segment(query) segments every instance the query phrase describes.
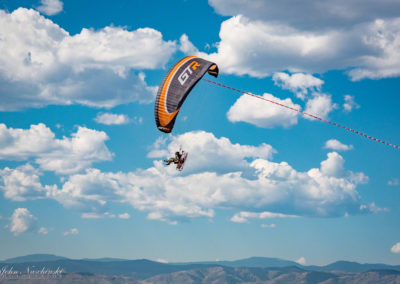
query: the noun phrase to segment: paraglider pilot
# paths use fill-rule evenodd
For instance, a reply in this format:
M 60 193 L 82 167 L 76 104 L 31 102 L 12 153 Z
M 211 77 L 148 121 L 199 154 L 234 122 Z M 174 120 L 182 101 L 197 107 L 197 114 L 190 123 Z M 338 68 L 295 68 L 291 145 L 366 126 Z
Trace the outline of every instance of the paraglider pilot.
M 171 163 L 178 164 L 182 156 L 183 152 L 183 149 L 182 151 L 182 155 L 179 151 L 175 152 L 175 157 L 172 157 L 166 160 L 164 160 L 164 161 L 166 165 L 170 165 Z

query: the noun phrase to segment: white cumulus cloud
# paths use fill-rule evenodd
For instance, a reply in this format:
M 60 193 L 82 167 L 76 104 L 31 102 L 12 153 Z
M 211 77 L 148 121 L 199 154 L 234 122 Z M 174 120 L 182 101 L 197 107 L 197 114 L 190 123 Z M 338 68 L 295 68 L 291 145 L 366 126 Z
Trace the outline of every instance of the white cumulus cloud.
M 49 231 L 47 228 L 43 227 L 41 227 L 38 231 L 39 234 L 46 235 L 50 232 Z
M 372 21 L 378 18 L 391 18 L 399 16 L 400 4 L 397 0 L 378 1 L 372 0 L 346 0 L 348 1 L 336 0 L 318 2 L 311 0 L 306 0 L 299 2 L 293 0 L 289 0 L 284 2 L 271 0 L 209 0 L 209 4 L 221 15 L 230 16 L 241 14 L 249 18 L 259 20 L 282 23 L 286 23 L 291 26 L 295 26 L 305 30 L 323 30 L 339 28 L 344 28 L 366 22 Z
M 155 160 L 152 167 L 131 172 L 103 172 L 98 169 L 86 169 L 86 171 L 68 176 L 60 188 L 53 186 L 44 187 L 47 198 L 56 200 L 66 208 L 81 212 L 83 217 L 89 218 L 108 217 L 109 207 L 112 203 L 130 204 L 135 210 L 146 212 L 149 219 L 163 221 L 174 224 L 183 220 L 200 217 L 213 218 L 217 210 L 230 210 L 235 212 L 232 221 L 243 222 L 252 218 L 260 219 L 296 216 L 307 216 L 330 217 L 359 214 L 376 213 L 385 210 L 373 204 L 362 204 L 357 189 L 358 185 L 368 182 L 368 177 L 361 173 L 355 173 L 344 168 L 344 159 L 336 152 L 328 153 L 327 159 L 321 162 L 319 167 L 312 168 L 307 171 L 297 171 L 286 162 L 275 162 L 271 161 L 274 150 L 270 145 L 264 144 L 257 146 L 243 145 L 235 143 L 224 137 L 216 137 L 211 133 L 197 131 L 171 137 L 163 143 L 159 142 L 157 153 L 171 153 L 181 145 L 190 153 L 186 170 L 178 174 L 173 166 L 169 167 L 164 166 L 161 160 Z
M 333 176 L 333 177 L 342 175 L 344 170 L 344 160 L 342 156 L 335 152 L 330 152 L 332 153 L 328 153 L 328 158 L 324 161 L 321 162 L 321 171 L 324 175 L 329 176 Z
M 76 235 L 79 234 L 79 230 L 76 228 L 71 228 L 71 229 L 63 233 L 64 236 L 72 235 Z
M 71 175 L 60 190 L 51 189 L 47 196 L 58 201 L 67 208 L 84 212 L 101 214 L 107 211 L 109 202 L 120 202 L 127 203 L 137 210 L 147 212 L 149 219 L 162 220 L 173 224 L 181 220 L 199 217 L 213 218 L 216 209 L 229 208 L 239 212 L 231 219 L 244 222 L 250 218 L 264 219 L 269 217 L 302 216 L 318 216 L 322 217 L 379 212 L 372 205 L 361 206 L 360 197 L 356 189 L 357 185 L 365 183 L 369 180 L 363 173 L 355 173 L 344 169 L 344 159 L 335 152 L 328 154 L 328 158 L 321 162 L 321 167 L 302 172 L 297 171 L 285 162 L 276 163 L 268 160 L 271 156 L 271 147 L 260 145 L 259 147 L 234 144 L 224 137 L 218 138 L 207 132 L 192 132 L 171 138 L 170 144 L 162 146 L 159 150 L 175 149 L 183 141 L 191 141 L 193 152 L 189 151 L 188 170 L 178 176 L 174 167 L 164 167 L 161 161 L 155 161 L 153 167 L 133 172 L 102 172 L 96 169 L 91 169 L 81 174 Z M 224 149 L 223 160 L 218 155 L 218 149 Z M 189 153 L 197 153 L 191 157 Z
M 320 117 L 324 119 L 326 119 L 331 111 L 338 107 L 333 103 L 330 95 L 324 94 L 315 94 L 312 98 L 307 101 L 305 111 L 306 113 Z M 314 120 L 314 118 L 307 116 L 303 117 L 310 120 Z
M 4 197 L 14 201 L 24 201 L 32 199 L 44 198 L 47 191 L 50 187 L 47 185 L 43 187 L 40 181 L 39 177 L 41 174 L 39 170 L 34 168 L 31 164 L 26 164 L 13 169 L 8 168 L 0 169 L 0 189 L 4 191 Z
M 338 140 L 336 139 L 331 139 L 327 141 L 326 140 L 324 147 L 326 149 L 331 149 L 337 151 L 346 151 L 351 150 L 354 148 L 353 145 L 348 145 L 344 144 Z
M 103 113 L 99 113 L 94 120 L 98 123 L 108 125 L 117 125 L 126 124 L 130 122 L 131 121 L 127 115 L 123 114 Z
M 172 156 L 180 147 L 188 153 L 188 158 L 185 165 L 185 173 L 199 172 L 204 171 L 216 171 L 227 172 L 237 170 L 244 170 L 248 168 L 248 163 L 245 159 L 252 158 L 261 158 L 270 159 L 276 151 L 270 145 L 263 143 L 257 146 L 246 145 L 242 145 L 238 143 L 233 143 L 226 137 L 217 138 L 211 133 L 203 131 L 188 132 L 178 136 L 172 136 L 169 140 L 163 139 L 159 139 L 154 143 L 153 148 L 147 156 L 154 158 L 164 158 L 169 155 Z M 173 169 L 172 173 L 177 172 Z
M 193 55 L 198 53 L 199 52 L 198 50 L 189 39 L 187 35 L 185 34 L 183 34 L 180 38 L 180 43 L 179 50 L 188 55 Z
M 298 112 L 293 111 L 266 101 L 263 101 L 247 95 L 242 95 L 229 110 L 227 114 L 229 121 L 234 122 L 246 122 L 264 128 L 271 128 L 279 126 L 287 128 L 298 123 Z M 300 106 L 293 103 L 289 98 L 282 100 L 276 97 L 271 94 L 265 93 L 262 98 L 300 110 Z
M 283 89 L 289 90 L 296 94 L 297 98 L 305 99 L 307 94 L 311 91 L 312 92 L 320 91 L 324 81 L 309 74 L 299 73 L 295 73 L 291 75 L 283 72 L 274 73 L 272 78 L 275 84 Z
M 301 5 L 294 1 L 285 2 L 285 6 L 256 0 L 249 5 L 249 1 L 225 1 L 221 1 L 212 1 L 212 5 L 219 2 L 225 7 L 229 6 L 234 7 L 232 17 L 222 23 L 219 34 L 220 40 L 216 45 L 218 51 L 210 54 L 200 53 L 205 57 L 219 64 L 222 72 L 239 75 L 249 75 L 255 77 L 264 77 L 276 72 L 288 71 L 292 72 L 321 73 L 336 69 L 346 70 L 353 81 L 367 78 L 373 79 L 400 76 L 400 17 L 391 11 L 391 16 L 380 18 L 370 14 L 369 21 L 349 21 L 345 27 L 335 24 L 323 26 L 313 23 L 314 18 L 319 23 L 321 14 L 324 18 L 328 10 L 313 15 L 307 10 L 302 10 L 308 6 L 316 13 L 323 7 L 330 6 L 317 2 Z M 253 12 L 245 13 L 248 6 L 257 7 L 263 7 L 258 11 L 267 10 L 271 11 L 263 16 L 257 18 L 250 16 Z M 355 1 L 348 1 L 353 3 L 353 9 L 347 16 L 351 18 L 353 14 L 361 15 L 364 11 L 365 4 L 354 5 Z M 300 25 L 290 21 L 292 12 L 296 13 L 295 19 L 299 20 L 298 15 L 310 15 L 300 18 L 312 21 L 307 25 Z M 390 6 L 399 6 L 392 1 L 387 1 L 386 11 L 390 11 Z M 279 9 L 277 16 L 267 17 L 274 8 Z M 344 1 L 332 1 L 338 4 L 336 8 L 340 10 Z M 332 10 L 334 15 L 338 14 L 345 15 L 338 10 Z M 225 9 L 216 9 L 220 11 Z
M 355 102 L 354 97 L 354 96 L 349 95 L 345 95 L 344 98 L 345 103 L 343 104 L 343 108 L 345 112 L 350 112 L 354 109 L 357 109 L 361 107 Z
M 60 13 L 63 9 L 63 2 L 59 0 L 41 0 L 41 6 L 38 7 L 37 10 L 49 16 L 51 16 Z
M 67 105 L 72 104 L 81 104 L 96 107 L 105 107 L 109 108 L 121 104 L 136 101 L 143 103 L 150 103 L 154 99 L 157 87 L 147 85 L 144 74 L 139 70 L 162 68 L 177 49 L 175 41 L 164 41 L 160 32 L 150 28 L 143 28 L 131 31 L 121 27 L 110 26 L 98 30 L 84 29 L 79 33 L 72 36 L 58 25 L 31 9 L 20 8 L 10 13 L 0 10 L 0 47 L 1 51 L 0 56 L 0 111 L 6 111 L 45 106 L 51 104 Z
M 372 203 L 366 204 L 364 204 L 360 205 L 360 209 L 361 211 L 365 211 L 374 213 L 383 212 L 387 212 L 391 211 L 387 208 L 383 208 L 376 206 L 376 205 L 373 201 Z
M 130 219 L 130 215 L 127 213 L 121 213 L 123 214 L 119 214 L 118 217 L 118 218 L 123 219 Z
M 259 213 L 255 212 L 251 212 L 241 211 L 233 216 L 230 220 L 233 222 L 240 223 L 247 223 L 250 218 L 258 219 L 262 219 L 283 218 L 290 218 L 299 217 L 295 215 L 290 215 L 279 213 L 267 212 L 261 212 Z M 271 227 L 275 227 L 274 223 L 273 226 Z
M 400 253 L 400 242 L 396 243 L 396 244 L 392 246 L 391 251 L 393 253 Z
M 151 147 L 151 149 L 149 153 L 147 155 L 148 158 L 159 158 L 166 157 L 170 154 L 168 150 L 166 149 L 165 148 L 167 141 L 168 141 L 166 137 L 162 136 L 158 137 Z
M 31 125 L 29 129 L 21 129 L 7 128 L 5 124 L 0 124 L 0 159 L 5 160 L 25 160 L 32 158 L 44 170 L 54 171 L 63 174 L 67 174 L 80 171 L 90 166 L 95 162 L 111 160 L 112 156 L 105 143 L 109 136 L 104 132 L 94 130 L 79 126 L 77 131 L 71 135 L 71 138 L 65 137 L 62 139 L 56 139 L 54 133 L 45 125 L 41 123 L 36 125 Z
M 16 236 L 24 232 L 31 230 L 35 225 L 37 218 L 31 214 L 29 210 L 25 208 L 19 208 L 15 209 L 11 217 L 11 221 L 9 227 L 11 232 Z
M 94 212 L 89 212 L 87 213 L 83 213 L 81 216 L 82 218 L 87 219 L 94 219 L 111 218 L 116 218 L 116 215 L 109 212 L 104 212 L 100 213 Z

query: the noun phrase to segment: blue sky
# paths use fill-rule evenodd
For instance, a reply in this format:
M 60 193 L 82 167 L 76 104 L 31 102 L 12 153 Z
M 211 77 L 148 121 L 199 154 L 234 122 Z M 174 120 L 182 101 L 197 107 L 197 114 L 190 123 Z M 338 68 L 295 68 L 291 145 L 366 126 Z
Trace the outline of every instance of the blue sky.
M 145 258 L 169 262 L 243 258 L 253 256 L 276 257 L 298 261 L 303 264 L 325 264 L 338 260 L 400 264 L 400 199 L 399 150 L 259 100 L 202 81 L 194 89 L 183 106 L 171 135 L 158 132 L 154 122 L 154 100 L 157 88 L 169 67 L 183 56 L 196 55 L 217 63 L 221 73 L 216 81 L 314 114 L 394 144 L 400 144 L 399 88 L 400 64 L 400 9 L 398 1 L 365 1 L 361 8 L 357 1 L 331 1 L 325 4 L 306 0 L 300 8 L 295 1 L 286 1 L 285 5 L 269 1 L 222 0 L 198 1 L 96 1 L 19 1 L 1 0 L 0 8 L 0 259 L 33 253 L 51 253 L 73 258 L 115 257 L 132 259 Z M 173 153 L 180 145 L 190 153 L 184 172 L 164 167 L 161 161 Z

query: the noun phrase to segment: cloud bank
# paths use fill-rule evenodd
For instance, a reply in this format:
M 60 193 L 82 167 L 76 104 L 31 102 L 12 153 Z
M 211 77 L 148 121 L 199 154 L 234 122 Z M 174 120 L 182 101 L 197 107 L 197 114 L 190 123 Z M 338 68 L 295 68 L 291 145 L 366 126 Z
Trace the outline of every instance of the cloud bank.
M 145 80 L 145 75 L 138 70 L 162 68 L 177 49 L 175 41 L 164 41 L 160 32 L 150 28 L 144 28 L 131 31 L 121 27 L 106 27 L 100 30 L 84 29 L 76 35 L 71 35 L 59 26 L 32 9 L 19 8 L 11 13 L 0 10 L 0 47 L 2 51 L 0 55 L 0 111 L 6 111 L 17 110 L 34 107 L 41 107 L 52 104 L 62 105 L 79 104 L 95 107 L 104 107 L 109 108 L 119 104 L 131 102 L 148 103 L 155 99 L 156 87 L 148 86 Z
M 41 123 L 36 125 L 31 125 L 29 129 L 19 129 L 9 128 L 4 124 L 0 124 L 0 159 L 18 161 L 33 159 L 35 163 L 39 164 L 41 169 L 62 174 L 68 174 L 80 171 L 90 166 L 95 162 L 104 161 L 108 161 L 112 159 L 112 154 L 108 149 L 104 142 L 109 139 L 106 132 L 89 129 L 85 127 L 78 127 L 77 131 L 72 134 L 70 138 L 64 137 L 61 139 L 57 139 L 52 131 L 45 125 Z
M 329 70 L 348 70 L 351 80 L 360 80 L 366 78 L 374 79 L 400 76 L 400 46 L 399 42 L 400 34 L 400 17 L 395 11 L 400 10 L 400 4 L 394 0 L 378 2 L 371 0 L 362 2 L 357 0 L 347 1 L 337 0 L 324 3 L 312 1 L 304 1 L 300 4 L 295 1 L 278 2 L 258 0 L 254 1 L 236 0 L 232 1 L 222 0 L 210 0 L 209 3 L 219 14 L 232 17 L 222 23 L 219 34 L 220 40 L 217 44 L 217 52 L 209 54 L 208 58 L 218 63 L 222 71 L 231 74 L 243 75 L 245 74 L 256 77 L 264 77 L 276 72 L 288 70 L 292 72 L 323 73 Z
M 271 162 L 274 150 L 270 145 L 264 144 L 253 146 L 234 143 L 224 137 L 217 138 L 211 133 L 198 131 L 183 134 L 154 144 L 155 156 L 169 155 L 180 145 L 190 153 L 185 172 L 179 175 L 173 167 L 164 167 L 161 160 L 155 160 L 153 167 L 131 172 L 103 172 L 99 169 L 89 168 L 83 172 L 71 174 L 61 186 L 52 185 L 40 186 L 37 172 L 25 165 L 25 177 L 35 181 L 36 187 L 29 186 L 16 190 L 4 183 L 3 190 L 7 193 L 5 197 L 15 200 L 42 198 L 54 199 L 66 208 L 80 212 L 85 216 L 105 216 L 109 213 L 108 205 L 113 202 L 129 204 L 137 210 L 146 212 L 149 219 L 159 220 L 174 224 L 181 221 L 200 217 L 213 218 L 218 210 L 231 210 L 237 213 L 231 219 L 235 222 L 246 222 L 250 219 L 280 218 L 284 217 L 305 216 L 331 217 L 385 211 L 374 204 L 362 204 L 356 187 L 367 182 L 369 178 L 362 173 L 353 172 L 344 168 L 344 158 L 336 152 L 328 153 L 327 158 L 317 167 L 304 172 L 295 170 L 286 162 Z M 129 215 L 123 214 L 119 218 L 125 218 Z M 25 186 L 21 181 L 20 188 Z

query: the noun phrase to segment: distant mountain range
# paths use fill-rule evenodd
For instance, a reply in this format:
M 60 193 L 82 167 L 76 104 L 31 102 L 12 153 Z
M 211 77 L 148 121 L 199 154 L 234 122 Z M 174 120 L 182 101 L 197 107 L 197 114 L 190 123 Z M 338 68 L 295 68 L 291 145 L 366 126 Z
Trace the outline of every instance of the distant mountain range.
M 293 261 L 283 260 L 278 258 L 258 257 L 252 257 L 250 258 L 243 259 L 232 261 L 219 261 L 197 262 L 175 263 L 172 264 L 204 264 L 217 266 L 238 267 L 257 267 L 261 268 L 272 267 L 280 267 L 297 266 L 302 267 L 301 265 Z
M 276 258 L 254 257 L 232 261 L 221 261 L 178 263 L 162 263 L 144 259 L 138 260 L 129 260 L 112 258 L 86 259 L 76 260 L 49 254 L 36 254 L 7 259 L 0 263 L 0 268 L 11 268 L 15 271 L 25 271 L 29 268 L 39 269 L 43 268 L 53 270 L 60 268 L 66 272 L 63 278 L 68 284 L 67 278 L 75 277 L 73 283 L 81 283 L 76 279 L 82 279 L 83 283 L 131 283 L 140 283 L 144 280 L 151 283 L 207 283 L 212 282 L 219 277 L 218 283 L 237 283 L 246 282 L 269 283 L 297 283 L 301 282 L 306 283 L 341 283 L 358 283 L 366 283 L 370 280 L 374 283 L 400 283 L 400 265 L 395 266 L 383 264 L 361 264 L 356 262 L 340 261 L 324 266 L 303 266 L 295 262 Z M 46 282 L 29 282 L 33 283 L 48 283 Z M 65 283 L 63 282 L 47 282 L 51 283 Z M 9 283 L 4 280 L 0 283 Z M 114 280 L 110 282 L 107 277 Z M 338 282 L 338 278 L 343 279 Z
M 285 260 L 277 258 L 261 257 L 254 257 L 231 261 L 215 261 L 193 262 L 162 263 L 144 259 L 140 260 L 131 260 L 116 258 L 103 258 L 91 259 L 87 258 L 81 259 L 71 259 L 61 256 L 49 254 L 33 254 L 29 255 L 6 259 L 0 262 L 10 264 L 24 264 L 44 262 L 50 264 L 61 264 L 72 265 L 77 268 L 72 272 L 88 272 L 97 273 L 89 270 L 95 269 L 96 265 L 100 267 L 110 265 L 113 267 L 124 266 L 139 265 L 159 267 L 176 267 L 180 270 L 185 270 L 185 268 L 222 266 L 229 267 L 267 268 L 276 267 L 290 267 L 295 266 L 306 270 L 323 271 L 365 272 L 372 270 L 395 270 L 400 271 L 400 265 L 374 264 L 363 264 L 355 262 L 345 261 L 339 261 L 323 266 L 307 266 L 301 265 L 293 261 Z M 79 271 L 80 266 L 83 270 Z
M 10 263 L 16 263 L 33 262 L 52 261 L 65 259 L 69 259 L 68 258 L 60 256 L 58 256 L 50 254 L 30 254 L 32 255 L 21 256 L 13 258 L 10 258 L 0 262 L 1 263 L 5 263 L 3 262 Z

